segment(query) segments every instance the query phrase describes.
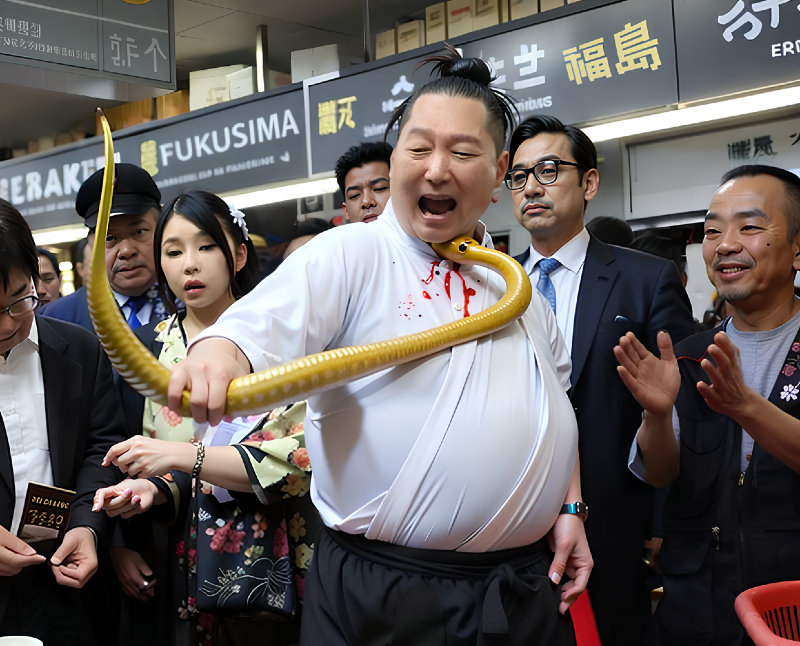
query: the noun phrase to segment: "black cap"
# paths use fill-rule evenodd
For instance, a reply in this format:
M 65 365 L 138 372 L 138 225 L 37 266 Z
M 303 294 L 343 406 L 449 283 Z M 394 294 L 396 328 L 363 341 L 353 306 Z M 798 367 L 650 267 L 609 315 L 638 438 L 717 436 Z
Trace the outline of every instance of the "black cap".
M 138 166 L 126 163 L 117 163 L 115 167 L 115 181 L 111 211 L 111 216 L 120 215 L 140 215 L 152 208 L 160 209 L 161 194 L 151 176 L 144 170 Z M 104 169 L 100 169 L 85 181 L 77 193 L 76 204 L 76 210 L 80 216 L 84 218 L 87 227 L 92 228 L 96 226 L 101 194 Z

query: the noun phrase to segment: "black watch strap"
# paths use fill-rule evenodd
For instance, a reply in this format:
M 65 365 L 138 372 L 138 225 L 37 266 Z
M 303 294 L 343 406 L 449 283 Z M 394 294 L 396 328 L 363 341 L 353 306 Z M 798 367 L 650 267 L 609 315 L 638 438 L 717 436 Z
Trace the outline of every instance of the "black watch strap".
M 576 502 L 574 503 L 563 504 L 559 514 L 570 514 L 578 516 L 584 522 L 588 519 L 589 508 L 584 502 Z

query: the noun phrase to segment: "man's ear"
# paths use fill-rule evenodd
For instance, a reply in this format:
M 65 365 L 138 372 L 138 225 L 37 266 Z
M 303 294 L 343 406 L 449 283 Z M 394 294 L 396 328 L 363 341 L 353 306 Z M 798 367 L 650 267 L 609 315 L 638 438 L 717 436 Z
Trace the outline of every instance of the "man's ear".
M 497 161 L 496 174 L 496 182 L 495 186 L 498 187 L 501 185 L 505 178 L 506 174 L 508 170 L 509 162 L 509 155 L 508 151 L 503 151 L 499 157 Z
M 585 173 L 583 181 L 584 194 L 584 198 L 587 202 L 594 198 L 599 190 L 600 180 L 599 172 L 595 169 L 591 169 Z
M 343 214 L 343 218 L 344 222 L 348 223 L 350 222 L 348 213 L 347 210 L 346 205 L 343 201 L 342 206 Z
M 800 271 L 800 231 L 795 236 L 792 242 L 793 263 L 792 266 L 795 271 Z

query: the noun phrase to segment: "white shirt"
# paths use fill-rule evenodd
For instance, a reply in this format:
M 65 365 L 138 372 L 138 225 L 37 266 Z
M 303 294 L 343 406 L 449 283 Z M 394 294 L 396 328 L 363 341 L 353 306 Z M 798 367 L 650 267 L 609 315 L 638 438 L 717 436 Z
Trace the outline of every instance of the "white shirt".
M 547 301 L 535 291 L 531 306 L 521 320 L 492 335 L 359 380 L 308 399 L 305 437 L 313 468 L 311 495 L 326 525 L 344 531 L 414 547 L 490 551 L 530 544 L 543 537 L 553 524 L 566 495 L 576 456 L 577 426 L 565 391 L 569 385 L 570 362 Z M 428 245 L 406 234 L 399 225 L 390 202 L 377 222 L 337 228 L 322 234 L 297 251 L 251 293 L 228 309 L 215 324 L 196 338 L 225 337 L 239 345 L 256 372 L 323 350 L 375 342 L 432 329 L 493 305 L 506 290 L 503 279 L 485 268 L 463 266 L 456 272 L 451 261 L 442 261 Z M 522 325 L 537 342 L 536 355 Z M 490 236 L 484 235 L 483 244 L 491 246 Z
M 137 314 L 137 318 L 142 325 L 148 325 L 150 321 L 150 317 L 153 309 L 153 303 L 148 301 L 149 302 L 144 303 Z M 130 297 L 118 293 L 112 290 L 112 291 L 126 321 L 130 315 L 131 311 L 131 307 L 126 304 Z
M 15 501 L 10 531 L 15 535 L 18 531 L 28 487 L 28 483 L 32 481 L 47 485 L 54 485 L 50 456 L 45 406 L 44 385 L 39 350 L 39 341 L 37 325 L 34 319 L 29 335 L 23 342 L 13 348 L 6 359 L 0 356 L 0 412 L 6 432 L 11 458 L 15 492 Z
M 556 319 L 568 351 L 571 356 L 575 315 L 581 280 L 590 238 L 588 231 L 584 228 L 578 234 L 565 244 L 551 256 L 562 264 L 549 274 L 556 293 Z M 528 275 L 535 290 L 541 273 L 538 264 L 544 257 L 534 249 L 531 244 L 529 257 L 524 264 L 524 268 Z

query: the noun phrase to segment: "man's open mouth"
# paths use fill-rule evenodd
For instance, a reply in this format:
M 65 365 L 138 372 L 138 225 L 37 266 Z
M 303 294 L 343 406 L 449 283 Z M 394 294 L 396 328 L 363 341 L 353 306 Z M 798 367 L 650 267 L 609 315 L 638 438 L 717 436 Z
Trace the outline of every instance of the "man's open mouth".
M 454 199 L 445 197 L 431 197 L 423 196 L 418 202 L 420 210 L 424 215 L 440 216 L 452 211 L 456 208 L 456 202 Z

